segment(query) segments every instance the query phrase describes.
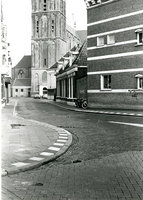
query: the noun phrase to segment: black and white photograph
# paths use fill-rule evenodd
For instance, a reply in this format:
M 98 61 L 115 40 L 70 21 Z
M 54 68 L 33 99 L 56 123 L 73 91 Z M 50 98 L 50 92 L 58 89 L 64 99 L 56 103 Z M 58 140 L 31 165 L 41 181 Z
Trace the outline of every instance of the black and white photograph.
M 143 0 L 13 0 L 1 0 L 1 43 L 0 47 L 1 81 L 1 167 L 0 200 L 143 200 Z

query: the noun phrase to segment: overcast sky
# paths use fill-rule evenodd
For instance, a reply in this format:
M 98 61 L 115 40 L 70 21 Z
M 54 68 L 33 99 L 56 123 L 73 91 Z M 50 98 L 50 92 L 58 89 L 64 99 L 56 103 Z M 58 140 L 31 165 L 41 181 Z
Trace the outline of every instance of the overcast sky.
M 15 66 L 24 55 L 30 55 L 31 53 L 31 0 L 3 0 L 4 8 L 4 16 L 5 22 L 7 26 L 8 36 L 8 42 L 10 43 L 11 47 L 11 54 L 13 62 L 13 66 Z M 77 30 L 85 30 L 87 21 L 86 18 L 86 7 L 84 1 L 85 0 L 66 0 L 67 10 L 66 9 L 67 15 L 67 23 L 72 26 L 73 18 L 73 14 L 76 21 Z

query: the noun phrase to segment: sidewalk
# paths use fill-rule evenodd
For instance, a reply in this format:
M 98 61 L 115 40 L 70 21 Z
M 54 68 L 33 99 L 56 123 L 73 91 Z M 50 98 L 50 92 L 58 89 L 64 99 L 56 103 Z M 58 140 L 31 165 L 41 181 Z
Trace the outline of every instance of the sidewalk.
M 61 128 L 56 127 L 46 123 L 42 123 L 37 121 L 31 120 L 26 120 L 16 115 L 15 103 L 12 99 L 9 104 L 4 107 L 1 111 L 1 142 L 2 146 L 1 151 L 2 156 L 1 157 L 1 176 L 16 173 L 34 168 L 51 161 L 55 159 L 64 153 L 68 149 L 72 142 L 72 138 L 71 134 L 67 131 Z
M 143 107 L 142 110 L 122 110 L 116 109 L 118 110 L 112 109 L 96 109 L 88 108 L 85 110 L 81 108 L 76 107 L 71 105 L 68 105 L 64 103 L 51 101 L 48 103 L 50 103 L 63 108 L 66 109 L 78 112 L 83 112 L 90 113 L 101 114 L 116 115 L 128 116 L 132 116 L 143 117 Z

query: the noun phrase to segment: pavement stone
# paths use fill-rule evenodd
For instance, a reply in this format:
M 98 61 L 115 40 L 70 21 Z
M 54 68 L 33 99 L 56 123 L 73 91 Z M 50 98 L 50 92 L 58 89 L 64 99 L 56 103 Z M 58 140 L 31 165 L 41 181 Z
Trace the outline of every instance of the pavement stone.
M 18 173 L 19 172 L 35 168 L 43 164 L 51 161 L 55 159 L 64 153 L 70 146 L 72 142 L 72 135 L 67 131 L 62 128 L 59 128 L 46 123 L 43 123 L 38 121 L 25 119 L 17 115 L 16 106 L 16 102 L 11 100 L 9 104 L 2 109 L 1 116 L 1 133 L 2 131 L 1 138 L 2 148 L 1 171 L 1 175 L 4 176 L 8 174 Z M 61 137 L 63 137 L 61 142 Z

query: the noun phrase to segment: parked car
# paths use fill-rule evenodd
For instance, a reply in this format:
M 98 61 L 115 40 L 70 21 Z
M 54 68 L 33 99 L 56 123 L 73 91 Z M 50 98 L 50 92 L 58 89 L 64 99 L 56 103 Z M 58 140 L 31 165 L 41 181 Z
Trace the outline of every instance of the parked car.
M 36 94 L 34 97 L 34 99 L 40 99 L 41 98 L 39 94 Z

